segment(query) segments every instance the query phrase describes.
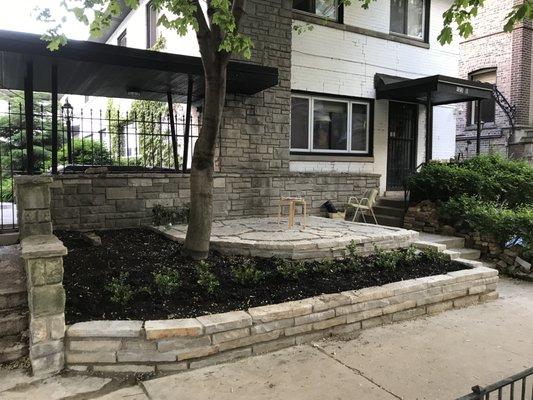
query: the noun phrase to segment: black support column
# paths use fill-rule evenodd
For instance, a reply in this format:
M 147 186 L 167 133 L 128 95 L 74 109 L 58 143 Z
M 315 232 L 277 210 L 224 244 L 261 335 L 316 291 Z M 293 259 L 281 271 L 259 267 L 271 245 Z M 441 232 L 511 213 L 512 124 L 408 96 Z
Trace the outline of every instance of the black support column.
M 52 135 L 51 139 L 52 151 L 52 174 L 57 174 L 58 170 L 58 104 L 58 85 L 57 66 L 53 64 L 51 72 L 51 82 L 52 122 Z
M 170 91 L 167 94 L 168 107 L 169 111 L 169 115 L 171 131 L 172 146 L 173 154 L 174 166 L 177 172 L 179 170 L 178 159 L 177 142 L 175 124 L 173 106 L 172 95 Z
M 476 100 L 476 112 L 477 110 L 476 121 L 477 128 L 476 137 L 476 154 L 478 155 L 480 154 L 481 138 L 481 100 L 477 99 L 479 100 Z
M 34 153 L 33 149 L 34 127 L 34 122 L 33 115 L 34 117 L 33 96 L 33 61 L 28 61 L 26 65 L 26 73 L 24 83 L 25 114 L 26 140 L 26 152 L 27 157 L 26 164 L 26 170 L 27 174 L 34 174 Z
M 433 106 L 432 101 L 431 92 L 427 91 L 426 112 L 426 136 L 425 157 L 425 161 L 428 162 L 432 159 L 433 139 Z
M 188 158 L 189 146 L 190 130 L 190 126 L 192 103 L 192 98 L 193 86 L 194 82 L 192 77 L 190 75 L 188 78 L 187 102 L 186 109 L 186 116 L 184 138 L 183 164 L 182 168 L 183 172 L 187 171 Z

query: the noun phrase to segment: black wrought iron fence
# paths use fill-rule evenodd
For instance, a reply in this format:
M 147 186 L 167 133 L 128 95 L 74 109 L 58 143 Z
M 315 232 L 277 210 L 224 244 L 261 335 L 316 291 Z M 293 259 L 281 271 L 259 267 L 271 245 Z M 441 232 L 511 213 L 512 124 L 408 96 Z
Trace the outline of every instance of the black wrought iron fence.
M 34 172 L 68 173 L 94 167 L 104 166 L 116 171 L 153 171 L 170 170 L 184 173 L 190 168 L 193 149 L 199 133 L 199 125 L 196 118 L 192 117 L 187 122 L 185 117 L 175 113 L 173 122 L 168 113 L 133 112 L 81 110 L 64 107 L 58 117 L 57 137 L 54 142 L 52 131 L 52 115 L 50 107 L 45 104 L 34 108 L 33 124 L 34 122 L 31 162 Z M 28 172 L 28 149 L 23 102 L 0 104 L 0 175 L 1 179 L 0 194 L 0 232 L 15 230 L 17 226 L 13 187 L 13 178 L 16 174 Z
M 471 393 L 456 400 L 517 400 L 533 400 L 533 367 L 500 381 L 485 387 L 474 386 Z

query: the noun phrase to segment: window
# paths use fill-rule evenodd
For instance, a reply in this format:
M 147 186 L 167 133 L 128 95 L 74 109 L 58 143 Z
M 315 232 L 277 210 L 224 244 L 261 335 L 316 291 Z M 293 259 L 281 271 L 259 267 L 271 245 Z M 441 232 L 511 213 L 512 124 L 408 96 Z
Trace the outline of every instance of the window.
M 340 19 L 342 5 L 339 5 L 339 0 L 293 0 L 293 9 L 308 12 L 324 18 L 330 19 L 341 22 Z
M 151 2 L 149 2 L 146 7 L 147 23 L 147 49 L 152 48 L 155 44 L 157 40 L 157 10 L 153 6 Z
M 485 99 L 481 100 L 480 105 L 481 115 L 481 120 L 483 123 L 495 121 L 495 107 L 496 105 L 495 100 L 492 96 L 490 99 Z M 485 70 L 487 69 L 477 72 L 470 74 L 470 80 L 479 82 L 488 83 L 495 85 L 496 83 L 496 69 Z M 478 111 L 475 102 L 470 102 L 467 111 L 469 124 L 477 124 L 477 115 Z
M 125 29 L 119 36 L 117 39 L 117 45 L 122 47 L 126 47 L 127 46 L 127 42 L 126 31 Z
M 318 96 L 313 96 L 302 94 L 294 94 L 291 99 L 291 151 L 297 151 L 329 153 L 370 154 L 370 131 L 369 127 L 370 115 L 370 102 Z
M 427 16 L 426 4 L 424 0 L 391 0 L 390 25 L 390 31 L 396 33 L 419 39 L 427 40 L 426 35 L 426 29 L 425 24 Z

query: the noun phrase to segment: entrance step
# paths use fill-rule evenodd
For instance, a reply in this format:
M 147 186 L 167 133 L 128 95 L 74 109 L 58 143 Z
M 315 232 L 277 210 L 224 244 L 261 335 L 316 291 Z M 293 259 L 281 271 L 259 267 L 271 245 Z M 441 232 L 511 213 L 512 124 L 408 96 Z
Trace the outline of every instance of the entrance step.
M 400 209 L 403 211 L 404 209 L 404 201 L 402 197 L 402 199 L 379 197 L 377 201 L 375 206 L 381 206 L 392 207 Z
M 464 248 L 465 239 L 460 237 L 449 236 L 419 232 L 419 240 L 427 242 L 431 242 L 445 245 L 448 250 L 453 249 Z
M 376 215 L 394 216 L 395 217 L 403 218 L 404 214 L 404 213 L 403 209 L 387 206 L 377 205 L 374 207 L 374 211 Z
M 28 317 L 27 313 L 22 312 L 12 312 L 6 315 L 0 316 L 0 337 L 16 335 L 24 331 L 28 328 Z

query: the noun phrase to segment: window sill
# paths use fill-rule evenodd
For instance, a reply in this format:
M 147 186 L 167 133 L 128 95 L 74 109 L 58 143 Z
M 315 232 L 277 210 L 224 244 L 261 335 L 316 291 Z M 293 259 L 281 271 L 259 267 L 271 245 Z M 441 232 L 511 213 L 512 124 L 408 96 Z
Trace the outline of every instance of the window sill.
M 428 49 L 431 48 L 429 44 L 421 40 L 394 34 L 381 32 L 355 26 L 344 24 L 297 10 L 292 10 L 292 16 L 293 20 L 296 20 L 319 25 L 348 32 L 360 34 L 386 40 Z
M 499 127 L 493 122 L 486 122 L 488 123 L 484 123 L 482 127 L 482 131 L 487 130 L 498 129 Z M 463 129 L 466 131 L 477 131 L 477 125 L 475 124 L 469 124 Z
M 370 155 L 366 154 L 352 154 L 346 153 L 342 154 L 328 153 L 301 152 L 291 151 L 290 156 L 290 161 L 311 161 L 334 162 L 349 162 L 370 163 L 374 163 L 374 157 Z

